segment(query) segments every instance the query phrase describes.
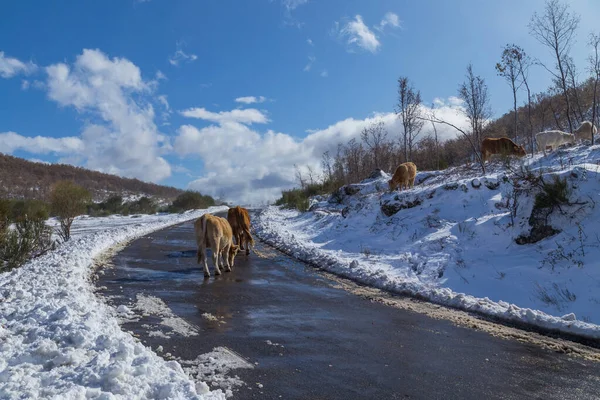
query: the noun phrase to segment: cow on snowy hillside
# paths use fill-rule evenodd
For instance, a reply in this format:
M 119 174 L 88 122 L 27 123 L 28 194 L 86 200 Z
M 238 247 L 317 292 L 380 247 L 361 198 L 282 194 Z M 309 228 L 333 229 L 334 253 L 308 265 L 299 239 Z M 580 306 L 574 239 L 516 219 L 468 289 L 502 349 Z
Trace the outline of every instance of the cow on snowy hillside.
M 597 127 L 590 122 L 588 121 L 584 121 L 581 125 L 574 133 L 575 138 L 579 141 L 587 140 L 591 140 L 593 135 L 597 134 Z
M 481 147 L 482 161 L 484 162 L 492 155 L 496 154 L 515 155 L 519 157 L 522 157 L 526 155 L 525 149 L 521 146 L 516 144 L 510 139 L 506 137 L 502 137 L 500 138 L 485 138 L 482 142 Z
M 571 144 L 575 143 L 575 135 L 567 133 L 557 130 L 551 130 L 538 133 L 535 138 L 536 140 L 538 151 L 541 150 L 545 153 L 543 154 L 546 155 L 546 151 L 548 147 L 553 151 L 563 144 Z
M 407 162 L 398 166 L 394 173 L 392 179 L 388 181 L 390 191 L 393 191 L 399 185 L 401 190 L 405 188 L 408 189 L 414 187 L 414 182 L 417 172 L 417 168 L 415 164 L 411 162 Z

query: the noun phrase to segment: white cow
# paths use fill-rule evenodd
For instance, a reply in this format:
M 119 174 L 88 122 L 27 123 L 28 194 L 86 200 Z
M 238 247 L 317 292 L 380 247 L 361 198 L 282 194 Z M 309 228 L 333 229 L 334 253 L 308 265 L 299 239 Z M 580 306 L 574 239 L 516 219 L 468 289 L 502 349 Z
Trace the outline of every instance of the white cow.
M 536 139 L 538 150 L 539 152 L 540 148 L 546 155 L 546 148 L 549 147 L 553 150 L 564 144 L 571 144 L 575 143 L 575 135 L 567 133 L 557 130 L 549 130 L 551 131 L 546 131 L 536 134 Z
M 597 131 L 597 127 L 593 125 L 592 124 L 592 123 L 588 121 L 584 121 L 581 125 L 574 133 L 575 136 L 578 141 L 589 140 L 593 139 L 592 138 L 592 134 L 596 135 Z

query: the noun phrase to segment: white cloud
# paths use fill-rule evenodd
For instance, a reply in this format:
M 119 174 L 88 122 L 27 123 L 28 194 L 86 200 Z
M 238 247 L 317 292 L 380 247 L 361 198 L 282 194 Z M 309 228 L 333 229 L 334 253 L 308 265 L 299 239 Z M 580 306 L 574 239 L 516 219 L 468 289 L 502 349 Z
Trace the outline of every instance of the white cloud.
M 239 97 L 235 99 L 235 102 L 247 104 L 260 103 L 264 103 L 267 99 L 267 98 L 263 96 L 257 96 L 259 97 L 253 96 L 247 96 L 245 97 Z
M 156 98 L 157 102 L 162 106 L 163 110 L 161 113 L 162 125 L 171 125 L 168 121 L 172 112 L 171 109 L 170 105 L 167 98 L 167 95 L 157 95 Z
M 31 84 L 28 80 L 22 80 L 21 85 L 22 90 L 28 90 L 30 88 Z
M 5 78 L 11 78 L 17 75 L 22 73 L 27 74 L 31 73 L 37 69 L 37 66 L 31 62 L 25 63 L 15 58 L 10 57 L 6 56 L 4 52 L 0 51 L 0 77 Z
M 174 66 L 178 66 L 181 62 L 192 62 L 198 59 L 197 55 L 185 53 L 182 48 L 183 43 L 177 41 L 176 47 L 177 47 L 176 51 L 169 59 L 169 63 Z
M 391 12 L 387 12 L 389 13 L 386 13 L 382 20 L 380 21 L 379 25 L 375 27 L 378 31 L 383 31 L 386 26 L 389 26 L 393 28 L 399 28 L 400 26 L 400 21 L 397 14 Z
M 54 138 L 38 136 L 34 137 L 26 137 L 14 132 L 5 132 L 0 134 L 0 152 L 10 154 L 18 150 L 22 150 L 34 154 L 64 154 L 77 153 L 84 150 L 84 143 L 79 137 L 72 137 Z
M 167 99 L 167 95 L 160 95 L 158 96 L 157 97 L 157 101 L 164 107 L 166 111 L 170 111 L 171 109 Z
M 310 71 L 313 65 L 316 60 L 317 59 L 313 56 L 308 56 L 308 60 L 309 60 L 305 67 L 303 69 L 304 72 L 306 72 Z
M 119 58 L 110 59 L 99 50 L 85 49 L 72 65 L 61 63 L 46 67 L 48 97 L 65 107 L 74 106 L 80 113 L 92 115 L 97 120 L 86 125 L 82 131 L 80 138 L 82 146 L 63 159 L 69 162 L 83 165 L 88 168 L 118 175 L 157 182 L 171 175 L 170 164 L 160 155 L 170 147 L 168 141 L 158 130 L 154 122 L 154 109 L 150 103 L 151 85 L 143 80 L 139 68 L 127 59 Z
M 335 22 L 333 33 L 346 42 L 349 51 L 352 51 L 353 48 L 358 47 L 375 54 L 381 45 L 376 35 L 365 25 L 361 16 L 356 14 L 355 19 L 348 22 L 341 28 L 339 22 Z
M 174 143 L 174 151 L 181 156 L 198 155 L 202 160 L 204 165 L 203 176 L 189 183 L 189 187 L 214 196 L 224 195 L 225 199 L 242 203 L 258 204 L 279 197 L 282 189 L 288 189 L 296 185 L 294 164 L 301 166 L 309 165 L 316 171 L 320 171 L 320 162 L 323 152 L 328 151 L 335 153 L 338 143 L 346 143 L 353 138 L 359 139 L 361 130 L 376 121 L 383 121 L 390 135 L 397 135 L 401 130 L 401 122 L 395 113 L 382 113 L 363 119 L 349 118 L 338 122 L 324 129 L 312 130 L 304 139 L 297 139 L 290 135 L 269 130 L 262 133 L 238 121 L 213 119 L 216 124 L 201 128 L 190 125 L 184 125 L 179 128 Z M 439 100 L 436 106 L 436 115 L 460 127 L 468 127 L 465 118 L 457 113 L 461 107 L 452 100 Z M 437 125 L 438 137 L 442 140 L 457 137 L 457 132 L 447 126 Z M 433 130 L 431 125 L 425 125 L 423 137 Z
M 309 38 L 308 37 L 307 42 L 310 46 L 314 46 L 314 45 L 313 41 Z
M 265 114 L 261 111 L 256 109 L 237 109 L 229 111 L 222 111 L 217 113 L 208 111 L 204 108 L 191 108 L 186 110 L 180 111 L 180 114 L 189 118 L 195 118 L 218 123 L 225 123 L 230 122 L 244 124 L 249 124 L 258 123 L 263 124 L 269 122 L 269 120 Z
M 365 24 L 361 15 L 356 15 L 354 19 L 341 24 L 335 21 L 332 34 L 340 40 L 344 42 L 349 52 L 353 52 L 357 48 L 363 49 L 372 53 L 376 53 L 381 48 L 381 43 L 377 35 Z M 384 16 L 378 25 L 373 28 L 383 34 L 385 27 L 400 28 L 400 21 L 396 13 L 388 12 Z
M 158 81 L 163 80 L 167 80 L 167 78 L 165 74 L 162 71 L 158 70 L 155 75 L 155 79 Z
M 329 76 L 328 72 L 325 68 L 320 74 L 320 76 L 324 78 Z

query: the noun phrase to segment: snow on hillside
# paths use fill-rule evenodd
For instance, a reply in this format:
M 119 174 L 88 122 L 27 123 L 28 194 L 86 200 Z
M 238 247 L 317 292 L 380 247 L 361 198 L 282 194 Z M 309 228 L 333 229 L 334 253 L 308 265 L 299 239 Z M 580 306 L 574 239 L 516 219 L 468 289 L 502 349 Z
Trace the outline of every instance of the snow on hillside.
M 547 157 L 540 155 L 513 162 L 509 170 L 498 161 L 484 177 L 475 169 L 459 168 L 418 174 L 414 190 L 390 193 L 386 186 L 389 175 L 382 173 L 360 183 L 346 186 L 328 198 L 316 198 L 311 200 L 311 211 L 304 213 L 270 207 L 261 213 L 254 226 L 259 237 L 287 252 L 330 271 L 377 287 L 418 296 L 432 301 L 503 318 L 600 339 L 600 301 L 600 146 L 579 146 L 557 151 Z M 566 179 L 570 188 L 569 205 L 562 204 L 545 218 L 550 209 L 535 207 L 535 195 L 542 190 L 528 179 L 516 179 L 522 165 L 542 174 L 545 182 L 552 182 L 555 175 Z M 532 232 L 530 222 L 537 227 Z
M 36 259 L 17 269 L 0 275 L 0 398 L 7 399 L 15 398 L 108 399 L 116 398 L 189 399 L 224 399 L 226 395 L 221 390 L 213 391 L 203 382 L 194 382 L 177 362 L 164 360 L 120 328 L 117 317 L 117 312 L 95 297 L 89 278 L 95 257 L 117 244 L 136 238 L 165 227 L 199 217 L 206 210 L 199 210 L 177 215 L 160 215 L 139 217 L 78 218 L 74 224 L 75 236 L 71 241 L 61 245 L 54 251 Z M 208 212 L 224 211 L 227 207 L 213 207 Z

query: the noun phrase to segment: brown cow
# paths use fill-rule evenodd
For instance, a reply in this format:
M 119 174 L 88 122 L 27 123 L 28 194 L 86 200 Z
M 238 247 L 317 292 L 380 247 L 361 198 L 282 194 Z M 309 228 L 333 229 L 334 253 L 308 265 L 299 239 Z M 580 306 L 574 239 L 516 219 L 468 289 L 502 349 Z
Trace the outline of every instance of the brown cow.
M 415 164 L 411 162 L 407 162 L 398 166 L 391 180 L 388 181 L 389 187 L 392 192 L 399 185 L 401 191 L 404 187 L 409 188 L 414 187 L 414 182 L 417 172 L 417 168 Z
M 206 254 L 206 249 L 211 247 L 214 267 L 215 269 L 215 275 L 220 275 L 219 261 L 220 255 L 224 263 L 226 272 L 230 272 L 234 262 L 235 257 L 239 251 L 239 247 L 233 243 L 232 232 L 231 226 L 226 219 L 209 214 L 205 214 L 196 220 L 194 225 L 197 244 L 198 246 L 198 264 L 204 263 L 204 277 L 210 277 Z
M 239 206 L 237 206 L 228 210 L 227 219 L 231 226 L 233 231 L 233 235 L 237 243 L 241 250 L 245 250 L 247 256 L 250 252 L 249 246 L 254 244 L 254 240 L 250 232 L 250 217 L 247 209 Z
M 490 155 L 496 154 L 517 155 L 518 157 L 522 157 L 526 155 L 525 149 L 523 147 L 516 144 L 510 139 L 506 137 L 499 138 L 485 138 L 482 142 L 481 147 L 482 161 L 484 162 L 488 159 Z

